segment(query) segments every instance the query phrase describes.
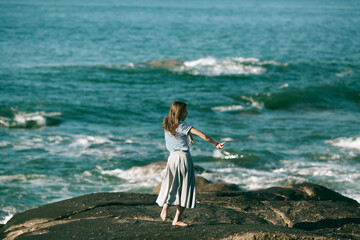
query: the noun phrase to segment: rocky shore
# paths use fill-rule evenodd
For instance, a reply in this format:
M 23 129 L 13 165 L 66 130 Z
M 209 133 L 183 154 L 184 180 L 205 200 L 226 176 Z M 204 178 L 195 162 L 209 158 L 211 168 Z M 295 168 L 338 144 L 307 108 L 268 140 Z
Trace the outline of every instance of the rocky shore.
M 214 183 L 198 177 L 197 182 L 199 192 L 197 208 L 185 210 L 184 221 L 192 224 L 189 228 L 174 227 L 170 224 L 176 208 L 170 208 L 167 221 L 163 222 L 159 216 L 161 209 L 155 204 L 156 194 L 118 193 L 96 193 L 82 196 L 46 205 L 17 214 L 4 226 L 0 227 L 0 239 L 168 239 L 319 239 L 360 239 L 360 205 L 357 201 L 350 199 L 322 186 L 308 183 L 276 187 L 252 191 L 241 191 L 234 185 L 223 183 Z

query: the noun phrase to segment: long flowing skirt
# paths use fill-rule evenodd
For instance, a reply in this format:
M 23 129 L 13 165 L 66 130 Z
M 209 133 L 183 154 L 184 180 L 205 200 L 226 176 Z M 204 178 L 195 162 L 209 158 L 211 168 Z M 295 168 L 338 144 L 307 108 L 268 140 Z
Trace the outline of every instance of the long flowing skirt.
M 190 208 L 195 208 L 196 204 L 196 193 L 195 174 L 194 167 L 190 153 L 191 152 L 177 151 L 171 152 L 167 163 L 166 170 L 165 174 L 158 197 L 156 201 L 158 205 L 162 207 L 166 202 L 170 205 L 179 205 L 183 207 Z

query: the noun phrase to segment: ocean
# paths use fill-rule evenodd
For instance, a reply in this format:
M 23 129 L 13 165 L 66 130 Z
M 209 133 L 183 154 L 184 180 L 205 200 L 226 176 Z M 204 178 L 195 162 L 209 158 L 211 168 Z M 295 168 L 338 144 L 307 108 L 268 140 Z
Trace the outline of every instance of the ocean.
M 226 142 L 225 148 L 221 151 L 197 137 L 191 151 L 194 163 L 206 169 L 201 175 L 210 180 L 237 184 L 243 191 L 289 184 L 308 182 L 322 185 L 360 202 L 360 2 L 348 0 L 311 1 L 259 0 L 229 0 L 191 1 L 155 0 L 151 1 L 89 0 L 1 0 L 0 6 L 0 223 L 6 223 L 14 214 L 45 204 L 95 192 L 127 192 L 150 193 L 161 180 L 161 171 L 155 167 L 137 168 L 157 161 L 166 161 L 168 155 L 161 126 L 172 100 L 187 101 L 189 114 L 186 122 L 217 140 Z

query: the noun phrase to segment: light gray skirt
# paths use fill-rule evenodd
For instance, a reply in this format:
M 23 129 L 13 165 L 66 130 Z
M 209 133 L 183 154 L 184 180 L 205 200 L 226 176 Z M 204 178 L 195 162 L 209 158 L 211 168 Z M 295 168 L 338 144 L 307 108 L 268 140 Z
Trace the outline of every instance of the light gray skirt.
M 170 205 L 179 205 L 183 207 L 190 208 L 195 208 L 196 204 L 196 193 L 195 174 L 194 167 L 190 153 L 191 152 L 178 151 L 170 152 L 165 172 L 165 174 L 158 197 L 156 201 L 157 204 L 162 207 L 166 202 Z

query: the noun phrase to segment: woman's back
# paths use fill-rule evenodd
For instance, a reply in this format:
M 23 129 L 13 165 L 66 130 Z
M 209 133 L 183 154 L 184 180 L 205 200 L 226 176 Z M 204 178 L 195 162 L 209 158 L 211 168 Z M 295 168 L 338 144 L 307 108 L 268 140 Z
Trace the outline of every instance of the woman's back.
M 164 135 L 165 135 L 166 146 L 169 152 L 170 151 L 189 151 L 190 147 L 189 148 L 188 140 L 187 136 L 192 126 L 183 122 L 181 122 L 177 128 L 176 130 L 176 134 L 174 137 L 169 131 L 165 131 Z

